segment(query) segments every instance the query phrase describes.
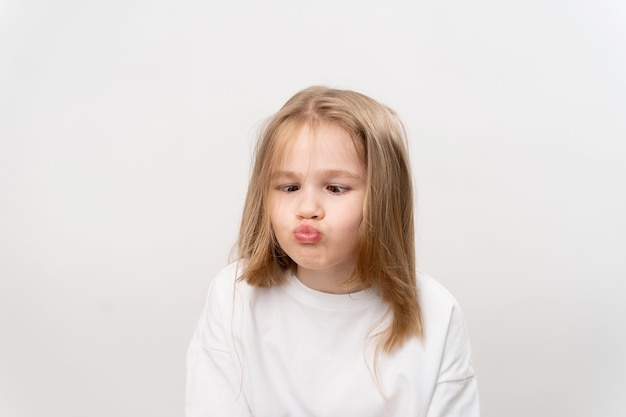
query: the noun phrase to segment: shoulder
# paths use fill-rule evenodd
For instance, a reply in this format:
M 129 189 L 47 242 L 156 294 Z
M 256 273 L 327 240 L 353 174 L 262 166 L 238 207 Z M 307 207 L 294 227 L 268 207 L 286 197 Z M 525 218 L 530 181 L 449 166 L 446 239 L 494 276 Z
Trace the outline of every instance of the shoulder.
M 439 382 L 449 380 L 458 380 L 470 377 L 474 375 L 472 363 L 472 353 L 465 321 L 461 308 L 455 297 L 441 284 L 426 274 L 419 273 L 418 280 L 420 298 L 426 342 L 442 353 L 440 368 Z
M 245 271 L 246 265 L 245 261 L 241 260 L 231 263 L 218 272 L 209 284 L 209 299 L 217 297 L 226 302 L 231 303 L 236 299 L 241 302 L 245 302 L 256 298 L 260 295 L 270 291 L 272 287 L 261 287 L 249 284 L 243 277 Z
M 243 270 L 243 263 L 239 261 L 230 264 L 225 267 L 218 272 L 215 276 L 211 282 L 211 287 L 218 286 L 218 287 L 225 286 L 231 286 L 235 284 L 240 276 Z
M 419 299 L 421 305 L 425 307 L 451 310 L 458 306 L 458 302 L 451 292 L 440 283 L 430 276 L 418 270 L 417 275 L 417 280 Z
M 232 304 L 235 296 L 245 294 L 253 290 L 253 287 L 249 286 L 246 282 L 240 279 L 244 266 L 243 262 L 237 261 L 228 265 L 218 272 L 210 282 L 207 299 L 208 304 L 219 305 L 223 306 Z
M 437 281 L 430 276 L 424 273 L 418 272 L 418 292 L 424 327 L 427 336 L 449 338 L 451 334 L 457 334 L 462 338 L 466 337 L 465 321 L 462 310 L 457 300 L 450 291 Z

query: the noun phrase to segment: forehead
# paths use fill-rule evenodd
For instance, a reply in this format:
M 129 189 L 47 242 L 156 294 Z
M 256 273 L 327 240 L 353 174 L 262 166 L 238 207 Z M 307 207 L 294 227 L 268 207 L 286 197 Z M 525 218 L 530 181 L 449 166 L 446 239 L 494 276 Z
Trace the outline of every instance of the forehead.
M 295 169 L 303 169 L 308 166 L 324 167 L 328 169 L 350 168 L 357 169 L 363 168 L 364 157 L 356 145 L 355 140 L 346 129 L 336 124 L 325 122 L 317 123 L 303 123 L 298 125 L 286 126 L 277 137 L 278 144 L 274 164 L 274 170 Z

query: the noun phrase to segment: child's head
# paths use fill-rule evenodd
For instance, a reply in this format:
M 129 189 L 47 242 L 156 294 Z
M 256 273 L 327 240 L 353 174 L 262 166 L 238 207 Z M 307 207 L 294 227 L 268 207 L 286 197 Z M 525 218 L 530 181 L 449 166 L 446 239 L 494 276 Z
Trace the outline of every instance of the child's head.
M 356 92 L 318 87 L 311 87 L 296 94 L 269 120 L 259 139 L 245 205 L 239 239 L 239 256 L 246 261 L 242 278 L 252 285 L 261 286 L 279 285 L 283 279 L 283 270 L 296 268 L 296 264 L 280 246 L 273 230 L 269 212 L 269 199 L 273 177 L 284 162 L 285 150 L 303 128 L 315 131 L 322 127 L 338 128 L 349 135 L 356 150 L 354 154 L 365 175 L 365 186 L 362 213 L 355 250 L 355 265 L 351 275 L 351 284 L 375 288 L 392 308 L 394 320 L 385 340 L 385 349 L 390 350 L 401 343 L 410 333 L 421 333 L 415 279 L 414 233 L 412 185 L 404 128 L 393 111 L 368 97 Z

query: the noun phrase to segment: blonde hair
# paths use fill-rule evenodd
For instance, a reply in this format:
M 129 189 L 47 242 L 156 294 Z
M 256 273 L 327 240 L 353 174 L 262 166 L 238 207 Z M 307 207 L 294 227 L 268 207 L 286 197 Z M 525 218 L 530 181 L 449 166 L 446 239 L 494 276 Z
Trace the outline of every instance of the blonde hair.
M 259 138 L 243 213 L 238 243 L 238 257 L 244 261 L 241 279 L 254 286 L 267 287 L 279 285 L 284 281 L 284 270 L 295 269 L 295 264 L 280 247 L 273 232 L 267 209 L 270 178 L 278 163 L 286 138 L 297 128 L 307 124 L 331 123 L 345 129 L 350 135 L 367 170 L 367 183 L 359 241 L 357 246 L 356 265 L 348 284 L 359 284 L 363 287 L 373 287 L 390 307 L 393 317 L 388 327 L 381 332 L 380 348 L 389 353 L 412 336 L 422 337 L 422 322 L 417 290 L 414 240 L 413 193 L 405 131 L 395 112 L 363 94 L 352 91 L 331 89 L 324 87 L 310 87 L 294 95 L 267 123 Z

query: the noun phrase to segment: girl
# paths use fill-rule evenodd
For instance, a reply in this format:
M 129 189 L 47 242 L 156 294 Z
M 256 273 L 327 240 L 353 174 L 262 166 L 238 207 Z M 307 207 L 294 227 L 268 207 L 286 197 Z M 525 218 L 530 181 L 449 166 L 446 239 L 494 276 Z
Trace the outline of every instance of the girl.
M 403 127 L 392 110 L 357 92 L 312 87 L 295 94 L 269 122 L 259 139 L 238 241 L 239 261 L 222 270 L 211 283 L 205 308 L 188 350 L 186 417 L 231 416 L 277 417 L 281 416 L 398 417 L 479 416 L 478 393 L 464 320 L 456 301 L 444 288 L 415 269 L 412 183 Z

